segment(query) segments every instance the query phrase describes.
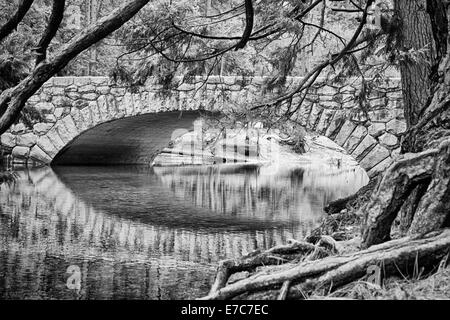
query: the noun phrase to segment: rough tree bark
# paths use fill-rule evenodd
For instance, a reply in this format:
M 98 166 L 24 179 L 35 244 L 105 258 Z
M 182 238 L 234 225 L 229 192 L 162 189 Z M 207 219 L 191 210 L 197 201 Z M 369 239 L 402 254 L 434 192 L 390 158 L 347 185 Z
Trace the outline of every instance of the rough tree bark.
M 438 40 L 434 45 L 441 53 L 434 55 L 441 58 L 437 73 L 428 75 L 428 82 L 431 86 L 427 90 L 432 90 L 428 96 L 424 96 L 419 100 L 417 95 L 411 95 L 410 87 L 404 88 L 404 96 L 409 99 L 408 103 L 415 101 L 416 105 L 405 107 L 405 115 L 410 125 L 402 144 L 402 151 L 406 153 L 399 158 L 385 173 L 373 193 L 368 203 L 360 209 L 360 214 L 366 217 L 363 227 L 363 242 L 366 247 L 389 240 L 392 223 L 401 210 L 408 213 L 411 224 L 408 234 L 424 234 L 447 226 L 450 206 L 450 185 L 449 181 L 450 161 L 450 124 L 449 111 L 450 85 L 448 73 L 450 64 L 450 52 L 448 52 L 448 23 L 444 34 L 442 23 L 448 21 L 448 5 L 439 0 L 430 0 L 418 15 L 426 11 L 429 16 L 427 30 L 432 30 L 433 39 Z M 424 70 L 420 70 L 421 66 L 416 66 L 417 71 L 420 76 Z M 447 49 L 446 55 L 442 55 L 442 47 Z M 404 0 L 397 0 L 397 4 L 403 4 Z M 418 187 L 423 192 L 414 192 Z M 408 77 L 409 71 L 405 75 L 402 71 L 402 76 Z M 407 81 L 403 83 L 407 85 L 413 83 Z M 416 74 L 414 82 L 419 80 Z M 425 90 L 417 86 L 416 90 Z M 412 20 L 411 13 L 407 17 Z M 406 10 L 412 10 L 410 5 Z M 411 1 L 411 5 L 418 1 Z M 425 105 L 420 103 L 426 100 Z M 412 66 L 408 70 L 413 70 Z
M 432 65 L 436 64 L 437 55 L 436 45 L 433 37 L 433 33 L 430 16 L 427 11 L 427 0 L 394 0 L 394 9 L 399 24 L 396 32 L 397 44 L 401 51 L 408 52 L 411 50 L 421 50 L 423 53 L 422 59 L 430 61 L 430 65 L 424 62 L 418 63 L 408 58 L 400 60 L 400 70 L 402 82 L 405 116 L 408 127 L 416 124 L 422 111 L 425 106 L 433 86 L 432 73 Z

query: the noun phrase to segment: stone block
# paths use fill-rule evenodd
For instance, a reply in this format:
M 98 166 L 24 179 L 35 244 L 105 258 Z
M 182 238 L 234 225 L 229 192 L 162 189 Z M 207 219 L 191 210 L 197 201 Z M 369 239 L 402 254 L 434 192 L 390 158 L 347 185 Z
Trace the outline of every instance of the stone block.
M 68 92 L 67 91 L 66 96 L 69 98 L 73 100 L 75 100 L 79 99 L 81 95 L 77 92 Z
M 92 118 L 92 123 L 93 121 L 94 126 L 102 122 L 102 118 L 98 107 L 97 101 L 90 101 L 87 108 L 90 110 Z
M 368 131 L 370 135 L 376 138 L 386 132 L 386 124 L 381 122 L 374 122 L 369 126 Z
M 407 128 L 406 122 L 395 119 L 390 121 L 386 124 L 386 129 L 387 131 L 397 135 L 402 133 L 406 132 Z
M 32 146 L 36 143 L 37 139 L 37 137 L 35 134 L 31 133 L 27 133 L 17 136 L 16 140 L 16 144 L 19 146 L 31 147 Z
M 339 110 L 335 112 L 335 113 L 332 120 L 325 133 L 325 137 L 326 136 L 330 138 L 333 137 L 337 134 L 337 130 L 338 130 L 345 120 L 345 113 L 341 110 Z
M 80 132 L 84 131 L 88 129 L 88 126 L 84 119 L 80 110 L 75 108 L 72 108 L 71 113 L 70 113 L 73 119 L 74 123 L 78 130 Z
M 134 106 L 133 97 L 131 93 L 127 92 L 124 96 L 122 103 L 125 109 L 125 110 L 127 116 L 131 116 L 135 114 Z
M 98 76 L 94 77 L 91 77 L 90 79 L 92 84 L 99 86 L 104 86 L 108 85 L 109 79 L 108 77 L 102 76 Z
M 343 146 L 346 141 L 350 136 L 355 128 L 356 128 L 356 124 L 351 121 L 347 120 L 346 120 L 340 129 L 334 140 L 339 146 Z
M 33 126 L 33 132 L 36 134 L 40 135 L 44 134 L 53 127 L 53 123 L 38 123 Z
M 43 151 L 48 155 L 53 158 L 59 151 L 53 144 L 48 136 L 41 136 L 37 141 L 36 145 Z
M 96 93 L 82 93 L 80 97 L 81 99 L 90 101 L 95 100 L 98 98 L 98 94 Z
M 104 97 L 103 95 L 98 97 L 97 102 L 98 107 L 100 114 L 101 112 L 102 119 L 106 119 L 107 120 L 111 119 L 111 114 L 108 109 L 108 105 L 105 95 Z
M 378 110 L 370 111 L 368 113 L 370 121 L 377 122 L 382 122 L 386 123 L 395 118 L 395 114 L 394 114 L 383 108 Z
M 12 149 L 12 156 L 18 158 L 27 158 L 29 154 L 30 148 L 28 147 L 21 146 L 17 146 Z
M 59 131 L 56 130 L 56 126 L 54 126 L 46 135 L 49 139 L 52 144 L 58 151 L 62 149 L 65 145 L 66 144 L 61 138 L 59 135 Z
M 343 146 L 344 149 L 350 154 L 351 154 L 361 141 L 367 134 L 367 128 L 361 125 L 355 128 L 355 129 L 346 141 Z
M 66 130 L 66 138 L 70 141 L 74 139 L 79 133 L 79 131 L 71 115 L 68 115 L 59 121 L 61 125 L 62 128 L 63 126 Z
M 393 160 L 390 156 L 372 168 L 367 172 L 368 176 L 371 178 L 377 174 L 384 171 L 393 163 Z
M 398 142 L 398 138 L 394 135 L 389 133 L 386 133 L 381 136 L 380 135 L 379 141 L 384 145 L 391 148 L 397 146 Z
M 72 85 L 74 81 L 74 78 L 72 77 L 54 77 L 53 80 L 53 85 L 55 86 L 66 87 Z
M 78 88 L 78 92 L 81 93 L 94 93 L 96 89 L 96 87 L 90 84 L 89 85 L 85 85 Z
M 10 133 L 6 132 L 8 133 L 3 133 L 0 138 L 1 144 L 3 146 L 9 147 L 11 148 L 15 146 L 16 146 L 16 135 L 14 135 Z
M 364 138 L 351 154 L 356 160 L 359 160 L 363 158 L 377 142 L 372 136 L 368 135 L 367 134 Z
M 384 147 L 380 145 L 376 145 L 360 162 L 360 164 L 364 169 L 369 170 L 371 169 L 390 156 L 390 151 Z
M 100 86 L 96 88 L 96 92 L 100 95 L 105 95 L 109 93 L 110 93 L 110 87 L 106 86 Z
M 42 163 L 46 164 L 50 164 L 52 160 L 52 158 L 46 153 L 37 145 L 35 145 L 30 151 L 29 157 L 36 161 L 42 162 Z
M 118 110 L 115 98 L 113 95 L 108 95 L 107 94 L 106 99 L 108 106 L 108 111 L 110 115 L 111 118 L 116 118 L 117 115 L 119 111 Z M 147 104 L 147 101 L 146 102 Z
M 333 110 L 324 109 L 321 115 L 318 123 L 316 129 L 317 132 L 321 134 L 324 134 L 328 127 L 334 115 L 335 111 Z
M 56 118 L 60 118 L 62 115 L 64 111 L 64 109 L 65 108 L 59 107 L 55 109 L 54 114 Z

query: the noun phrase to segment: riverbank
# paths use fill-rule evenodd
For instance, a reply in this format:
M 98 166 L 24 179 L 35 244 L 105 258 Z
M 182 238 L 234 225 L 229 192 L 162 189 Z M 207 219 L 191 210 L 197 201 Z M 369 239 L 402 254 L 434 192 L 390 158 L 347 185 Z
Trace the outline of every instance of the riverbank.
M 284 244 L 263 251 L 259 250 L 237 260 L 221 261 L 211 292 L 205 299 L 266 299 L 270 300 L 297 299 L 383 299 L 387 300 L 398 299 L 450 299 L 450 268 L 448 264 L 449 231 L 445 230 L 435 234 L 443 239 L 441 252 L 436 257 L 434 267 L 426 269 L 418 267 L 418 259 L 423 266 L 423 257 L 419 253 L 423 244 L 430 240 L 434 241 L 430 247 L 441 245 L 433 235 L 420 239 L 412 237 L 403 237 L 395 222 L 392 232 L 392 241 L 365 250 L 361 250 L 361 240 L 360 236 L 362 217 L 357 214 L 376 184 L 374 180 L 358 192 L 358 197 L 348 197 L 344 207 L 341 201 L 336 201 L 324 208 L 329 213 L 323 219 L 319 226 L 303 239 L 293 239 Z M 403 256 L 404 261 L 398 260 L 404 265 L 397 265 L 395 259 Z
M 437 269 L 427 273 L 417 267 L 412 275 L 406 276 L 393 276 L 382 280 L 380 285 L 374 283 L 363 279 L 351 283 L 331 293 L 324 295 L 319 292 L 311 294 L 308 299 L 331 299 L 386 300 L 413 300 L 422 299 L 431 300 L 450 299 L 450 266 L 445 266 L 445 259 Z M 341 252 L 343 253 L 354 252 L 358 251 L 358 245 L 360 242 L 360 233 L 359 235 L 360 223 L 358 218 L 352 217 L 353 213 L 348 213 L 347 223 L 341 223 L 339 226 L 342 238 L 348 238 L 347 243 L 353 244 Z M 329 224 L 330 218 L 325 219 Z M 340 222 L 344 221 L 341 218 Z M 344 234 L 343 230 L 347 231 Z
M 394 277 L 387 279 L 383 282 L 381 287 L 365 281 L 358 281 L 350 284 L 326 296 L 316 295 L 312 295 L 309 299 L 336 299 L 381 300 L 446 300 L 450 299 L 450 267 L 440 267 L 434 274 L 428 275 L 418 275 L 413 278 L 404 278 Z
M 312 294 L 308 299 L 330 299 L 387 300 L 411 300 L 424 299 L 429 300 L 450 299 L 450 266 L 446 266 L 448 257 L 443 260 L 438 268 L 427 273 L 415 266 L 413 275 L 390 276 L 384 279 L 381 278 L 381 283 L 377 284 L 366 279 L 355 281 L 331 293 L 324 295 L 318 292 Z M 336 240 L 348 244 L 340 247 L 340 254 L 358 251 L 360 242 L 361 218 L 357 215 L 357 211 L 368 197 L 372 188 L 369 183 L 366 190 L 359 193 L 359 197 L 347 203 L 346 208 L 340 212 L 329 215 L 323 219 L 320 227 L 312 231 L 311 235 L 307 239 L 312 240 L 320 235 L 329 234 Z M 401 237 L 399 230 L 395 228 L 396 224 L 394 222 L 393 239 Z M 329 211 L 333 208 L 329 206 L 324 209 Z

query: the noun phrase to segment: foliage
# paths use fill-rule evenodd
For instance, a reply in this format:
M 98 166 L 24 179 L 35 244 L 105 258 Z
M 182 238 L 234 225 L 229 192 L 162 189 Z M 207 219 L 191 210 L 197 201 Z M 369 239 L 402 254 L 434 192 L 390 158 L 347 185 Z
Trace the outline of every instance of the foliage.
M 30 105 L 26 105 L 22 111 L 21 120 L 25 125 L 27 127 L 31 129 L 33 128 L 33 124 L 37 123 L 42 122 L 44 121 L 44 117 L 42 116 L 41 112 L 32 105 L 28 104 Z
M 356 38 L 365 40 L 350 49 L 345 48 L 355 34 L 364 13 L 364 5 L 370 1 L 351 2 L 347 1 L 272 1 L 268 0 L 254 1 L 254 21 L 253 34 L 243 49 L 236 50 L 235 45 L 241 39 L 245 24 L 245 8 L 241 0 L 226 0 L 192 1 L 180 0 L 167 2 L 159 0 L 145 7 L 140 15 L 128 23 L 117 35 L 127 51 L 119 56 L 111 73 L 113 79 L 134 87 L 143 85 L 149 77 L 161 83 L 167 88 L 176 88 L 181 83 L 173 80 L 181 78 L 183 83 L 199 81 L 198 76 L 206 78 L 213 76 L 264 76 L 260 99 L 246 104 L 252 104 L 252 112 L 238 108 L 240 114 L 231 116 L 245 122 L 255 118 L 276 122 L 288 120 L 299 106 L 289 107 L 285 113 L 270 110 L 281 110 L 284 102 L 290 103 L 295 96 L 301 101 L 318 77 L 326 79 L 328 83 L 342 83 L 350 77 L 361 78 L 362 87 L 359 93 L 354 97 L 358 110 L 367 113 L 368 102 L 367 98 L 388 76 L 396 75 L 399 57 L 411 57 L 419 62 L 420 54 L 413 53 L 409 55 L 401 54 L 396 45 L 395 28 L 390 23 L 393 19 L 391 0 L 378 0 L 376 5 L 382 8 L 382 28 L 370 26 L 376 18 L 372 9 L 368 11 L 368 23 Z M 306 76 L 312 80 L 297 88 L 286 82 L 289 76 Z M 337 57 L 339 52 L 345 53 L 332 63 L 326 64 Z M 249 119 L 244 121 L 243 114 Z
M 36 55 L 35 50 L 51 13 L 52 1 L 48 0 L 35 0 L 33 4 L 18 27 L 16 31 L 0 42 L 0 91 L 15 85 L 29 73 L 34 66 Z M 115 36 L 111 37 L 95 45 L 95 60 L 91 61 L 90 50 L 82 53 L 65 67 L 58 75 L 63 76 L 80 76 L 87 75 L 88 71 L 91 75 L 107 75 L 113 63 L 114 57 L 122 52 L 121 45 L 117 46 Z M 69 23 L 70 14 L 67 12 L 56 35 L 53 39 L 48 49 L 48 55 L 52 56 L 60 47 L 69 41 L 80 31 Z M 66 8 L 77 6 L 81 11 L 81 29 L 89 24 L 87 16 L 87 6 L 94 0 L 66 0 Z M 3 9 L 0 13 L 0 26 L 13 14 L 17 7 L 16 1 L 0 0 L 0 5 Z M 98 10 L 97 18 L 101 17 L 119 5 L 122 1 L 114 0 L 96 0 Z

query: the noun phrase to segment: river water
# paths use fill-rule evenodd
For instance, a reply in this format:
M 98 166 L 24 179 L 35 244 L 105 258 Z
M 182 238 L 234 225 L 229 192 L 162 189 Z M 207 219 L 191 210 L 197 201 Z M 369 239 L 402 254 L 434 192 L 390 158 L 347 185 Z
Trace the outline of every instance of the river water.
M 301 239 L 318 224 L 323 216 L 322 208 L 326 202 L 351 194 L 369 181 L 366 174 L 360 167 L 339 168 L 330 166 L 327 170 L 305 166 L 275 171 L 269 167 L 224 165 L 215 167 L 159 168 L 126 166 L 122 167 L 63 167 L 34 169 L 18 171 L 15 183 L 0 186 L 0 299 L 184 299 L 201 297 L 208 292 L 219 259 L 238 257 L 251 251 L 285 243 L 289 238 Z M 70 265 L 77 267 L 80 287 L 76 289 L 67 285 L 71 275 L 67 271 Z

